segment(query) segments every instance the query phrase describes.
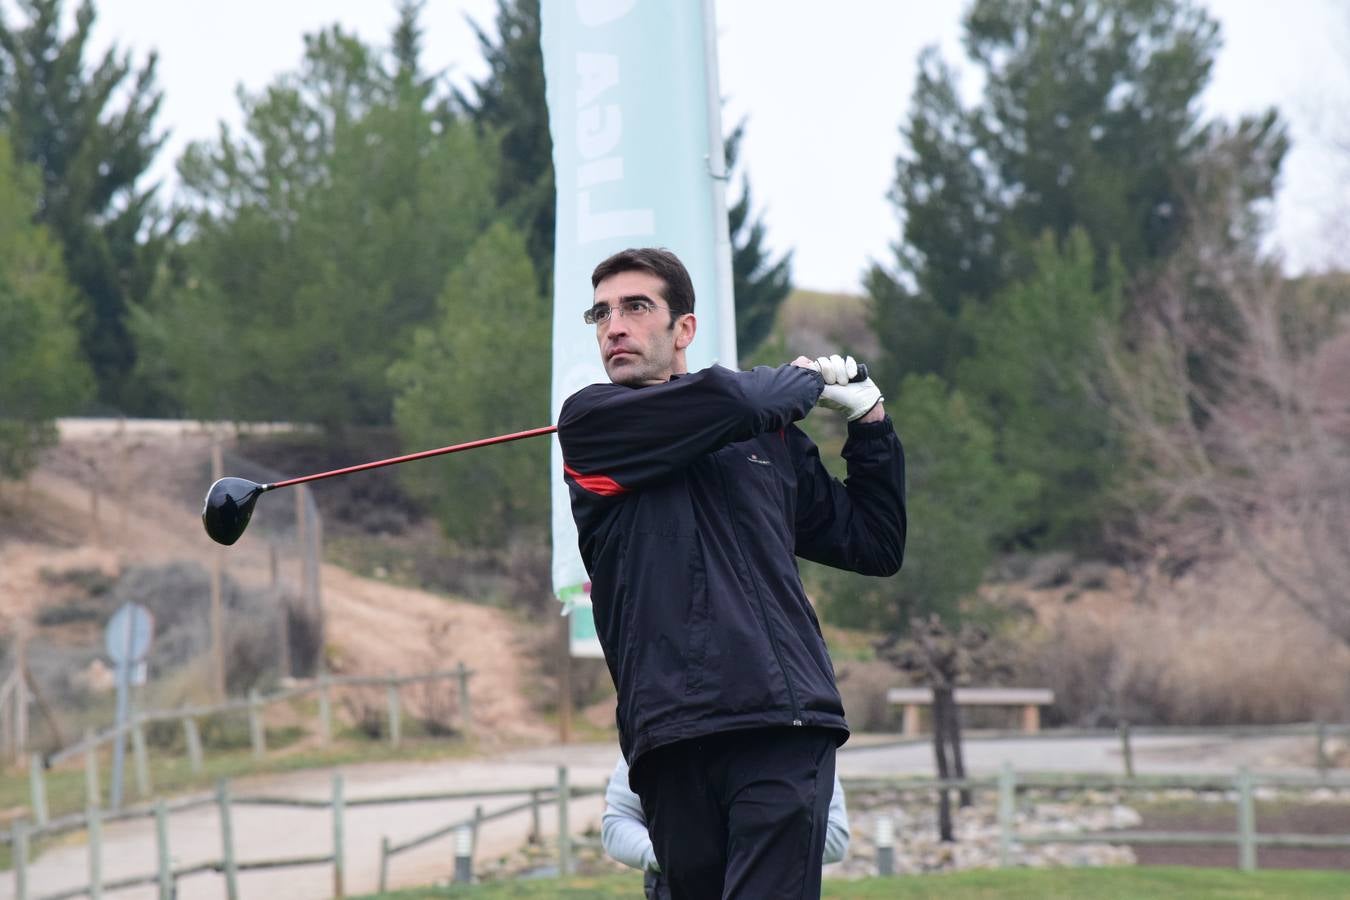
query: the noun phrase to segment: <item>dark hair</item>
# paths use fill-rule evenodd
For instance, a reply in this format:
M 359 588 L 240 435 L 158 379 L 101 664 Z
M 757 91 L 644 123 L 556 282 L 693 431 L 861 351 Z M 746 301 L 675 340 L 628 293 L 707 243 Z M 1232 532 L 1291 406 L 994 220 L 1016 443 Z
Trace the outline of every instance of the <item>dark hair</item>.
M 694 312 L 695 296 L 691 278 L 685 266 L 673 252 L 663 248 L 630 248 L 618 252 L 601 262 L 594 270 L 591 278 L 594 289 L 600 282 L 614 275 L 630 271 L 645 271 L 661 279 L 664 283 L 663 298 L 671 309 L 672 325 L 679 315 Z

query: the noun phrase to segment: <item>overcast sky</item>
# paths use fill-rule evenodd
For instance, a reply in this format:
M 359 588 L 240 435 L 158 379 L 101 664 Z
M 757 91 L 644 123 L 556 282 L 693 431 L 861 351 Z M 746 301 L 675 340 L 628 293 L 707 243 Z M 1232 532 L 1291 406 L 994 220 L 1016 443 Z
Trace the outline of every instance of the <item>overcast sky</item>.
M 908 103 L 919 50 L 938 43 L 949 61 L 959 61 L 959 18 L 966 0 L 718 0 L 719 57 L 725 128 L 747 118 L 742 157 L 775 250 L 793 249 L 795 281 L 804 288 L 856 291 L 869 259 L 889 259 L 889 246 L 899 234 L 894 210 L 885 198 L 900 145 L 898 129 Z M 1274 241 L 1292 270 L 1350 264 L 1345 233 L 1336 238 L 1329 224 L 1350 211 L 1350 147 L 1334 152 L 1335 128 L 1348 145 L 1350 116 L 1350 4 L 1342 0 L 1208 0 L 1206 6 L 1222 25 L 1224 43 L 1205 102 L 1210 113 L 1230 118 L 1276 104 L 1289 122 L 1294 142 L 1277 207 Z M 371 42 L 385 43 L 395 18 L 393 0 L 97 0 L 96 49 L 114 41 L 140 58 L 152 48 L 160 54 L 159 80 L 165 95 L 160 125 L 172 133 L 155 171 L 172 192 L 172 166 L 187 142 L 213 137 L 221 120 L 238 125 L 237 85 L 256 91 L 300 61 L 303 34 L 336 21 Z M 426 65 L 460 82 L 485 72 L 466 15 L 491 27 L 496 0 L 428 0 L 423 17 Z M 13 0 L 0 0 L 12 22 Z

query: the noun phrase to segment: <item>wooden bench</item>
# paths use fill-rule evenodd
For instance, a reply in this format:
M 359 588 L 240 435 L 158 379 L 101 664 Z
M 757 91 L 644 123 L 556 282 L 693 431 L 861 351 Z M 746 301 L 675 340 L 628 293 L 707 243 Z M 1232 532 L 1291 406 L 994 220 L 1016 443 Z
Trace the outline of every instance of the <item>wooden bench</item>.
M 1022 730 L 1027 733 L 1037 733 L 1040 729 L 1040 707 L 1052 704 L 1054 700 L 1053 690 L 1036 688 L 991 688 L 959 687 L 954 690 L 954 701 L 959 706 L 1022 706 Z M 909 735 L 920 733 L 920 707 L 932 704 L 932 692 L 930 688 L 922 687 L 889 688 L 886 699 L 892 704 L 904 704 L 903 733 Z

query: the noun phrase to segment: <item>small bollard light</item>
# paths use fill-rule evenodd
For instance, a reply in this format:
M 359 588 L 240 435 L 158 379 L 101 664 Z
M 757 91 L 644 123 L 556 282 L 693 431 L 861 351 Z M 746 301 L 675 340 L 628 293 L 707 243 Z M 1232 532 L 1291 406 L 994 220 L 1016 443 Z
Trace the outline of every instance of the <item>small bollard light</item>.
M 881 814 L 876 821 L 875 840 L 877 853 L 878 876 L 888 876 L 894 874 L 894 829 L 892 817 L 887 814 Z
M 472 829 L 467 825 L 462 825 L 455 830 L 455 858 L 454 879 L 455 883 L 468 883 L 472 881 Z

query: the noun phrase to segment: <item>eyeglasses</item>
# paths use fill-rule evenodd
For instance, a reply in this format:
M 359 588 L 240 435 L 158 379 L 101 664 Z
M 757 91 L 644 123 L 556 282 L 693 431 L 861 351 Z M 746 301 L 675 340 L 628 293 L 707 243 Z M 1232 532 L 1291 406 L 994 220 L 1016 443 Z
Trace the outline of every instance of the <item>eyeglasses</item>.
M 640 296 L 622 298 L 616 307 L 601 303 L 597 303 L 583 313 L 583 319 L 588 324 L 597 326 L 608 321 L 613 313 L 617 310 L 620 315 L 629 318 L 641 318 L 659 309 L 669 310 L 669 306 L 661 306 L 648 298 Z

